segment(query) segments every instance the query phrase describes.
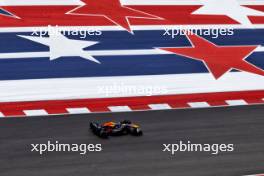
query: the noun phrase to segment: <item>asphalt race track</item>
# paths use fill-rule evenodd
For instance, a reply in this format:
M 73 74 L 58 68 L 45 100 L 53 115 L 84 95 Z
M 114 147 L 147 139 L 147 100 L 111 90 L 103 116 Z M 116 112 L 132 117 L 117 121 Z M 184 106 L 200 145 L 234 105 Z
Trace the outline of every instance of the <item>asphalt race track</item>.
M 264 173 L 264 105 L 259 106 L 251 106 L 224 108 L 196 109 L 192 110 L 178 110 L 124 113 L 108 114 L 97 114 L 50 117 L 20 118 L 0 119 L 0 176 L 99 176 L 172 176 L 240 176 L 248 174 Z M 100 139 L 92 134 L 88 129 L 88 125 L 90 121 L 96 121 L 121 120 L 124 119 L 129 119 L 142 125 L 144 132 L 144 136 L 140 137 L 125 136 L 121 137 L 113 137 L 108 140 Z M 162 143 L 175 143 L 180 140 L 189 140 L 195 143 L 231 143 L 235 144 L 235 152 L 212 155 L 206 152 L 200 153 L 178 153 L 174 156 L 162 151 L 163 148 Z M 57 152 L 45 154 L 41 156 L 35 152 L 31 152 L 31 143 L 47 143 L 48 140 L 55 141 L 62 143 L 102 143 L 103 147 L 103 152 L 91 152 L 84 155 L 75 152 L 67 153 L 63 153 Z

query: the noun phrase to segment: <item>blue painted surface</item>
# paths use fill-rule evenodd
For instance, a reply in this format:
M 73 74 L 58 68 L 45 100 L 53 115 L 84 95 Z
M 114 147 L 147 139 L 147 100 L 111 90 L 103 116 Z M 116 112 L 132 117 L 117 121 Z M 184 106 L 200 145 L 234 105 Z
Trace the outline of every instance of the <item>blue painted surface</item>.
M 186 58 L 172 54 L 172 55 L 116 56 L 105 56 L 95 57 L 103 64 L 97 64 L 79 57 L 66 57 L 51 61 L 47 58 L 15 59 L 8 59 L 0 60 L 0 80 L 36 79 L 45 78 L 58 78 L 81 77 L 110 76 L 148 75 L 177 74 L 182 74 L 201 73 L 208 72 L 206 68 L 202 62 Z M 190 46 L 190 44 L 185 36 L 179 36 L 173 39 L 168 36 L 163 36 L 164 30 L 159 31 L 136 31 L 134 35 L 121 31 L 105 32 L 100 36 L 89 36 L 84 39 L 80 39 L 80 36 L 68 36 L 68 38 L 81 40 L 86 40 L 99 41 L 99 44 L 86 48 L 86 50 L 111 50 L 134 49 L 151 49 L 154 47 L 165 47 Z M 50 49 L 46 46 L 17 36 L 18 35 L 29 35 L 32 33 L 0 33 L 0 53 L 33 52 L 46 52 Z M 209 36 L 203 36 L 207 39 L 219 45 L 264 45 L 264 29 L 257 29 L 255 30 L 236 30 L 234 36 L 221 36 L 216 39 Z M 251 54 L 246 60 L 261 68 L 264 69 L 264 52 Z

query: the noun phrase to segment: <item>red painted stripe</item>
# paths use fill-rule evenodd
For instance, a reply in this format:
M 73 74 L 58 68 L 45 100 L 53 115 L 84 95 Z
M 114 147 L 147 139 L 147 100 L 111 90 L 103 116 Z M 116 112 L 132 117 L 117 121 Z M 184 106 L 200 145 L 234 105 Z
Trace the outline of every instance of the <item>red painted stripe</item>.
M 92 106 L 88 106 L 88 109 L 92 112 L 110 112 L 110 111 L 107 106 L 104 106 L 100 105 L 102 106 L 98 105 L 100 106 L 94 105 L 90 105 Z
M 207 103 L 212 106 L 227 106 L 228 104 L 223 100 L 218 100 L 220 101 L 216 100 L 214 101 L 208 101 Z
M 176 101 L 178 102 L 170 102 L 169 105 L 173 108 L 186 108 L 191 107 L 186 103 L 188 102 L 182 102 Z
M 67 113 L 66 108 L 80 108 L 87 107 L 90 111 L 95 112 L 109 112 L 108 106 L 129 106 L 133 110 L 146 110 L 151 109 L 147 106 L 150 104 L 160 104 L 164 103 L 168 104 L 173 108 L 185 108 L 189 107 L 188 103 L 193 102 L 206 102 L 213 106 L 217 106 L 228 105 L 224 102 L 227 100 L 233 100 L 242 99 L 250 103 L 257 103 L 259 102 L 264 103 L 261 98 L 264 98 L 264 91 L 246 91 L 242 92 L 232 92 L 210 93 L 193 94 L 173 95 L 156 96 L 136 97 L 114 98 L 81 99 L 77 100 L 58 100 L 40 101 L 20 102 L 0 103 L 0 111 L 6 116 L 26 115 L 22 112 L 24 110 L 45 109 L 48 113 L 52 114 L 56 114 Z
M 150 110 L 151 108 L 147 105 L 132 105 L 129 107 L 133 110 Z
M 24 110 L 1 110 L 1 112 L 2 112 L 4 116 L 8 117 L 11 116 L 22 117 L 26 115 L 23 111 Z
M 113 24 L 103 17 L 87 16 L 66 15 L 65 13 L 75 8 L 77 6 L 8 6 L 3 8 L 12 13 L 21 18 L 21 19 L 11 18 L 6 16 L 0 15 L 0 27 L 14 27 L 37 26 L 57 25 L 64 26 L 113 26 Z M 133 25 L 166 25 L 193 24 L 239 24 L 231 18 L 221 15 L 194 15 L 190 14 L 202 6 L 196 5 L 181 6 L 173 5 L 157 5 L 153 6 L 149 5 L 141 5 L 139 6 L 127 6 L 150 14 L 152 14 L 163 18 L 167 20 L 140 19 L 132 19 L 131 17 L 130 22 Z M 254 24 L 264 24 L 264 17 L 255 17 L 251 16 L 250 19 Z M 264 5 L 258 6 L 247 6 L 264 12 Z
M 48 114 L 66 114 L 69 112 L 64 108 L 59 108 L 49 107 L 44 109 L 46 110 Z
M 250 104 L 260 104 L 264 103 L 264 101 L 262 99 L 258 99 L 248 98 L 250 99 L 246 99 L 245 101 Z

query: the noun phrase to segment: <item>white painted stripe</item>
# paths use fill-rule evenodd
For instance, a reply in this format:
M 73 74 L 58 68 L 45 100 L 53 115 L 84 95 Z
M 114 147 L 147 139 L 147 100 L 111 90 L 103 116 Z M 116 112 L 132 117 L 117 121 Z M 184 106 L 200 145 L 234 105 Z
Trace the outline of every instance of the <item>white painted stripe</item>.
M 129 108 L 131 107 L 125 106 L 109 106 L 108 108 L 113 112 L 120 112 L 133 111 Z
M 248 103 L 244 100 L 226 100 L 226 103 L 232 106 L 243 105 L 247 105 Z
M 233 25 L 234 24 L 220 25 L 199 25 L 194 25 L 190 24 L 181 27 L 180 25 L 145 25 L 131 26 L 132 30 L 136 31 L 137 30 L 157 30 L 174 29 L 179 29 L 183 30 L 190 29 L 218 29 L 223 28 L 232 29 L 262 29 L 264 28 L 264 24 L 252 24 L 252 28 L 248 26 L 243 25 L 239 24 Z M 84 30 L 91 30 L 110 31 L 124 31 L 124 29 L 118 26 L 84 26 L 86 27 L 78 26 L 62 26 L 58 28 L 65 28 L 68 30 L 73 30 L 77 31 Z M 0 28 L 0 32 L 6 32 L 10 33 L 15 32 L 31 32 L 38 31 L 36 32 L 42 31 L 46 31 L 48 27 L 39 27 L 35 26 L 37 27 L 2 27 Z
M 171 54 L 171 53 L 157 49 L 148 49 L 142 50 L 144 49 L 141 49 L 137 50 L 106 50 L 88 51 L 84 52 L 92 56 L 117 56 L 136 55 L 148 55 L 167 54 Z M 30 59 L 37 58 L 43 58 L 50 57 L 50 52 L 26 52 L 22 53 L 0 53 L 0 59 L 17 59 L 22 58 L 20 59 L 26 58 Z
M 121 56 L 132 55 L 130 56 L 137 55 L 155 55 L 159 54 L 162 55 L 171 54 L 171 52 L 166 51 L 159 49 L 139 49 L 135 50 L 94 50 L 86 51 L 86 53 L 92 56 Z M 30 59 L 35 58 L 50 57 L 50 52 L 21 52 L 19 53 L 0 53 L 0 59 L 9 59 L 28 58 Z M 260 46 L 254 51 L 257 52 L 262 52 L 264 51 L 264 47 Z
M 35 116 L 44 115 L 48 115 L 48 114 L 45 110 L 39 109 L 41 110 L 24 110 L 24 113 L 28 116 Z
M 171 54 L 171 52 L 166 51 L 159 49 L 139 49 L 137 50 L 98 50 L 92 51 L 94 50 L 88 51 L 86 51 L 86 53 L 92 56 L 124 56 L 147 55 L 164 55 Z M 0 59 L 23 59 L 27 58 L 27 59 L 49 58 L 50 56 L 50 52 L 21 52 L 19 53 L 0 53 Z M 257 52 L 262 52 L 264 51 L 264 47 L 259 47 L 254 51 Z
M 222 28 L 233 29 L 262 29 L 264 28 L 264 24 L 252 24 L 250 27 L 246 25 L 240 24 L 236 24 L 216 25 L 206 25 L 202 24 L 200 25 L 194 24 L 191 24 L 187 25 L 183 25 L 185 26 L 179 25 L 143 25 L 131 26 L 131 29 L 135 31 L 138 30 L 157 30 L 174 29 L 180 29 L 184 30 L 189 29 L 218 29 Z M 124 29 L 118 26 L 111 26 L 62 26 L 58 27 L 58 30 L 62 30 L 64 29 L 77 31 L 78 30 L 90 30 L 111 31 L 124 31 Z M 32 32 L 47 31 L 48 27 L 40 27 L 34 26 L 36 27 L 2 27 L 0 28 L 0 32 Z
M 188 103 L 191 107 L 196 108 L 210 107 L 210 105 L 206 102 L 191 102 L 189 103 Z
M 155 89 L 162 90 L 164 91 L 152 92 L 152 95 L 164 95 L 183 94 L 202 93 L 221 92 L 259 90 L 264 90 L 264 81 L 263 76 L 260 76 L 243 72 L 234 72 L 226 74 L 216 81 L 210 73 L 190 74 L 155 75 L 143 76 L 116 76 L 113 83 L 113 77 L 97 77 L 75 78 L 40 79 L 5 81 L 0 81 L 0 102 L 30 101 L 43 100 L 54 100 L 58 99 L 62 100 L 69 99 L 98 98 L 123 97 L 149 96 L 149 92 L 142 91 L 142 87 L 144 90 Z M 121 92 L 117 91 L 106 91 L 106 88 L 110 89 L 117 85 L 124 86 L 124 91 Z M 132 87 L 134 91 L 130 91 Z
M 0 59 L 11 59 L 26 58 L 30 59 L 35 58 L 50 57 L 50 53 L 48 52 L 30 52 L 26 53 L 0 53 Z
M 259 46 L 256 50 L 255 48 L 255 52 L 264 52 L 264 47 L 263 46 Z
M 1 111 L 0 113 L 0 118 L 6 117 L 5 116 Z
M 79 114 L 86 113 L 90 113 L 90 110 L 87 108 L 66 108 L 67 111 L 71 114 Z
M 158 49 L 140 49 L 136 50 L 106 50 L 88 51 L 86 52 L 93 56 L 115 56 L 120 55 L 118 56 L 131 55 L 148 55 L 165 54 L 172 54 L 168 52 Z
M 156 110 L 169 109 L 173 109 L 169 106 L 171 105 L 165 104 L 150 104 L 148 105 L 151 109 Z
M 28 5 L 80 5 L 85 4 L 80 0 L 48 0 L 42 1 L 44 0 L 27 0 L 23 1 L 15 0 L 1 0 L 0 3 L 1 6 L 13 5 L 17 6 Z M 201 5 L 203 4 L 202 1 L 196 0 L 121 0 L 121 3 L 124 5 Z M 238 2 L 242 5 L 252 5 L 250 4 L 258 5 L 262 5 L 264 4 L 263 0 L 238 0 Z

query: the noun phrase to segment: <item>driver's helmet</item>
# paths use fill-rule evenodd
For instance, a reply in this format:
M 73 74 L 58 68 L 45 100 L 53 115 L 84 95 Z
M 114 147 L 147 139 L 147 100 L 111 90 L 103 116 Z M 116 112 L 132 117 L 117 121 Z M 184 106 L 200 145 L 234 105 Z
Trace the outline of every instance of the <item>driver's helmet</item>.
M 125 121 L 121 121 L 121 124 L 131 124 L 131 121 L 127 120 L 123 120 Z
M 114 128 L 116 129 L 121 128 L 122 124 L 123 123 L 118 122 L 120 123 L 116 123 Z

